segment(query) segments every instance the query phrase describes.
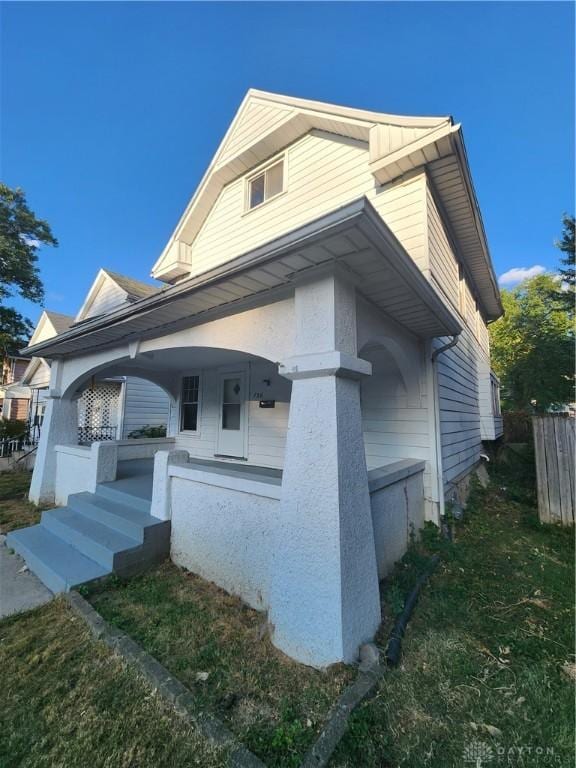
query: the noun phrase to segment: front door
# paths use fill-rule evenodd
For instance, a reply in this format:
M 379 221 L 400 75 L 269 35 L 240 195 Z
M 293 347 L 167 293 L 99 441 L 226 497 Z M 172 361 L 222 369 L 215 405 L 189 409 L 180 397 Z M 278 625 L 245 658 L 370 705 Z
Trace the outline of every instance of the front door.
M 246 436 L 246 375 L 244 371 L 228 371 L 220 375 L 219 398 L 220 409 L 217 448 L 218 455 L 237 458 L 246 458 L 246 450 L 245 446 Z

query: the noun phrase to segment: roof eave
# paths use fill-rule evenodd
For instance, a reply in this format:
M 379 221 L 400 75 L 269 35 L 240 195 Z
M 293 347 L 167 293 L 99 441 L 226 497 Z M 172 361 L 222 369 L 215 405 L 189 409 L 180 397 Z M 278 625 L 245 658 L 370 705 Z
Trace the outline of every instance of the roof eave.
M 25 350 L 27 356 L 52 357 L 79 353 L 66 350 L 66 343 L 86 337 L 105 329 L 108 335 L 116 327 L 122 325 L 123 339 L 137 331 L 130 331 L 128 325 L 131 320 L 141 319 L 173 302 L 191 298 L 203 290 L 207 291 L 235 278 L 280 259 L 322 240 L 333 237 L 361 223 L 369 235 L 374 235 L 403 281 L 410 286 L 430 315 L 438 319 L 436 335 L 456 333 L 461 329 L 460 324 L 367 199 L 363 197 L 293 231 L 199 276 L 181 282 L 157 295 L 152 296 L 71 329 L 56 338 Z M 236 301 L 223 301 L 221 306 L 229 313 L 238 311 Z M 292 277 L 279 278 L 275 288 L 290 286 Z M 201 308 L 190 322 L 206 322 Z M 268 295 L 266 291 L 255 291 L 246 295 L 246 299 Z M 120 343 L 117 337 L 101 342 L 103 346 Z M 146 332 L 153 334 L 156 327 L 152 323 Z M 337 260 L 341 257 L 327 256 L 325 261 Z M 212 308 L 216 311 L 220 307 L 216 305 Z M 291 273 L 301 275 L 305 272 Z

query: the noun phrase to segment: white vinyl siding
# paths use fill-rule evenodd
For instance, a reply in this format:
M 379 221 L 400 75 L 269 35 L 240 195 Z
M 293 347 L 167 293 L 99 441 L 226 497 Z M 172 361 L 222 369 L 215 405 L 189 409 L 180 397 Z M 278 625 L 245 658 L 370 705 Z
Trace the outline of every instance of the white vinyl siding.
M 193 276 L 199 274 L 280 236 L 345 204 L 366 195 L 421 269 L 425 269 L 425 175 L 419 174 L 384 188 L 377 187 L 368 166 L 368 147 L 366 143 L 313 131 L 285 152 L 284 178 L 285 193 L 270 200 L 265 204 L 246 212 L 246 178 L 242 176 L 224 187 L 191 247 Z
M 151 382 L 139 378 L 127 377 L 125 383 L 124 408 L 122 438 L 127 438 L 128 434 L 147 425 L 154 426 L 167 425 L 169 418 L 169 399 L 166 393 L 159 387 Z
M 427 223 L 428 227 L 430 272 L 433 283 L 456 310 L 459 308 L 459 265 L 453 251 L 439 212 L 429 186 L 427 184 L 427 210 L 428 218 Z
M 35 371 L 33 375 L 29 380 L 28 385 L 30 388 L 37 389 L 48 388 L 50 381 L 50 366 L 43 360 L 42 360 Z
M 402 459 L 419 459 L 427 462 L 424 479 L 427 498 L 431 495 L 430 463 L 432 454 L 429 427 L 428 405 L 431 400 L 426 391 L 425 361 L 422 347 L 412 338 L 398 329 L 393 329 L 377 310 L 360 300 L 357 305 L 358 316 L 357 321 L 358 333 L 359 357 L 372 363 L 372 375 L 361 380 L 361 406 L 363 435 L 368 469 L 374 469 Z M 402 372 L 392 350 L 385 348 L 386 340 L 394 339 L 402 352 L 404 368 Z
M 478 345 L 471 332 L 466 328 L 460 337 L 458 344 L 440 355 L 436 360 L 441 434 L 443 469 L 446 492 L 450 492 L 450 484 L 466 474 L 479 462 L 482 449 L 480 423 Z M 438 339 L 437 346 L 446 343 L 449 339 Z
M 420 269 L 424 272 L 429 268 L 427 252 L 426 233 L 425 174 L 417 173 L 381 188 L 376 188 L 373 193 L 368 195 L 370 201 L 379 213 Z
M 285 172 L 288 178 L 286 193 L 245 214 L 245 177 L 238 178 L 223 189 L 192 246 L 192 274 L 198 274 L 271 240 L 367 193 L 374 185 L 367 163 L 367 145 L 361 142 L 311 133 L 288 149 L 285 155 Z

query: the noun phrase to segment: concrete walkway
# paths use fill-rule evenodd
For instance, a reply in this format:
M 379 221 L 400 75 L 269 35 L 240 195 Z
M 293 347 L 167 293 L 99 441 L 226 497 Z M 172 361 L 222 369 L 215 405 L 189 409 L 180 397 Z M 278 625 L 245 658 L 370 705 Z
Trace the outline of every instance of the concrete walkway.
M 48 602 L 55 597 L 53 593 L 45 587 L 39 579 L 26 568 L 25 561 L 19 556 L 8 549 L 5 544 L 5 536 L 1 535 L 0 540 L 0 618 L 32 609 Z

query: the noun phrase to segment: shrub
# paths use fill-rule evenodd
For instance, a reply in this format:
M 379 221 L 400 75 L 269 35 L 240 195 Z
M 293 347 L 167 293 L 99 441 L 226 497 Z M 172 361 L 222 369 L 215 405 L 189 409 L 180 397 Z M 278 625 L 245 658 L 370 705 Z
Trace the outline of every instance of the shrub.
M 18 420 L 0 420 L 0 439 L 7 439 L 23 437 L 26 433 L 27 427 L 26 421 Z
M 128 439 L 149 438 L 158 438 L 165 437 L 167 432 L 166 425 L 160 425 L 156 426 L 146 425 L 138 429 L 133 431 L 128 434 Z

